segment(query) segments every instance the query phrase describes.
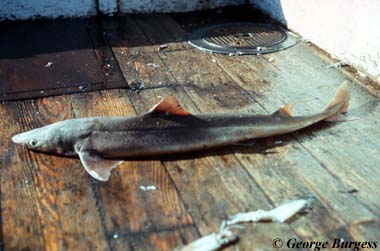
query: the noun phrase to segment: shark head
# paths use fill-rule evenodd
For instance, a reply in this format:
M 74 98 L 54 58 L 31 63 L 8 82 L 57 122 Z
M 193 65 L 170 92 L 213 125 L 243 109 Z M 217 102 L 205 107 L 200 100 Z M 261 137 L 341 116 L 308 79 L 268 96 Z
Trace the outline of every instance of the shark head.
M 49 135 L 47 128 L 43 127 L 42 127 L 18 134 L 17 134 L 12 137 L 12 141 L 15 143 L 23 145 L 27 147 L 32 150 L 34 150 L 46 152 L 50 150 L 51 150 L 52 146 L 51 147 L 52 137 L 50 133 Z
M 23 145 L 32 150 L 51 153 L 68 155 L 69 152 L 66 145 L 68 142 L 64 138 L 62 127 L 58 123 L 46 126 L 39 128 L 33 129 L 29 131 L 17 134 L 12 137 L 12 140 L 14 143 Z

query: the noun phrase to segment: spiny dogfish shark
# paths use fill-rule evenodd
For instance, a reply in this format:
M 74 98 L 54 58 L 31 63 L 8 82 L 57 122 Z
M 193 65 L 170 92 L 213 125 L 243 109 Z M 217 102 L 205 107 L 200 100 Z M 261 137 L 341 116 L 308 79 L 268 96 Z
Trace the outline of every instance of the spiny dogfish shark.
M 14 143 L 21 144 L 32 150 L 67 156 L 74 156 L 78 155 L 86 171 L 94 178 L 101 181 L 108 181 L 112 170 L 127 158 L 156 157 L 173 154 L 183 153 L 228 145 L 252 139 L 275 136 L 296 131 L 322 121 L 333 121 L 342 113 L 346 113 L 349 105 L 350 95 L 347 83 L 344 82 L 337 91 L 335 96 L 321 112 L 306 116 L 292 116 L 290 103 L 271 114 L 266 115 L 258 114 L 233 112 L 229 113 L 215 113 L 193 114 L 185 110 L 174 96 L 168 96 L 164 98 L 149 111 L 143 115 L 122 117 L 95 117 L 70 119 L 58 122 L 39 128 L 15 135 L 12 139 Z

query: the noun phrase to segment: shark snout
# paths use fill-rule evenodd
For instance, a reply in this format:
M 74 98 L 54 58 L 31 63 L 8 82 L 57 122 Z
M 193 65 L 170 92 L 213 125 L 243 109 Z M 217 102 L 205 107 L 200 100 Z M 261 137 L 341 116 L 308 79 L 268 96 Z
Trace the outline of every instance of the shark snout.
M 27 133 L 28 132 L 24 133 L 17 134 L 12 137 L 12 141 L 17 144 L 25 144 L 30 138 Z
M 38 141 L 44 138 L 46 130 L 41 128 L 37 128 L 29 131 L 17 134 L 12 137 L 12 141 L 15 143 L 20 144 L 24 144 L 24 145 L 34 140 L 37 141 L 38 139 Z

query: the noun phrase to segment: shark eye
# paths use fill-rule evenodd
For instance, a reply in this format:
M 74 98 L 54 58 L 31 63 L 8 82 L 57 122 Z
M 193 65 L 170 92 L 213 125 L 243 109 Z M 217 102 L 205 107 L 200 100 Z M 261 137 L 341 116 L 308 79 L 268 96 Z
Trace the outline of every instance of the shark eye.
M 37 140 L 33 139 L 29 141 L 29 145 L 32 147 L 36 147 L 38 142 Z

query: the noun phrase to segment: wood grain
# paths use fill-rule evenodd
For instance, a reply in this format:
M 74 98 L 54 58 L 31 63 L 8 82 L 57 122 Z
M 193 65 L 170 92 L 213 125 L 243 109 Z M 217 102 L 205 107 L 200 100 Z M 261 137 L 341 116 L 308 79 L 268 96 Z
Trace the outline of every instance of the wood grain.
M 7 156 L 6 168 L 2 169 L 1 177 L 2 181 L 2 212 L 4 240 L 4 250 L 13 250 L 27 249 L 36 250 L 93 250 L 97 248 L 101 250 L 108 249 L 93 191 L 89 180 L 78 162 L 73 159 L 65 158 L 32 152 L 21 146 L 14 147 L 13 143 L 8 141 L 8 146 L 14 151 Z M 8 109 L 10 117 L 6 121 L 13 124 L 14 132 L 24 131 L 60 120 L 73 117 L 70 100 L 67 96 L 19 102 L 4 106 Z

